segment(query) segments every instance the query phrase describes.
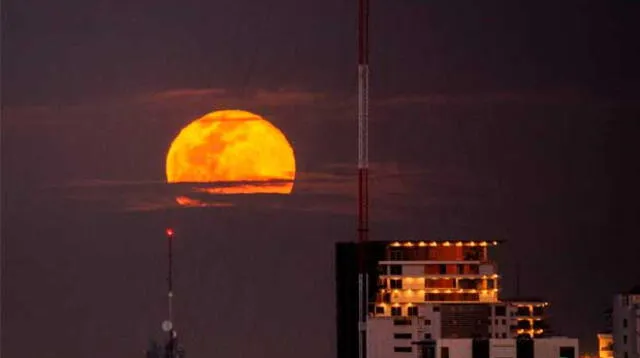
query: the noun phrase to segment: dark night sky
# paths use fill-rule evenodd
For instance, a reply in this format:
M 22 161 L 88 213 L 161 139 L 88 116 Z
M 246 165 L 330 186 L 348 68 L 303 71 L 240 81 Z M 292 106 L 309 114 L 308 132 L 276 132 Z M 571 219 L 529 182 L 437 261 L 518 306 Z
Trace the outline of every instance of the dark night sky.
M 163 229 L 171 224 L 177 230 L 177 327 L 191 357 L 333 357 L 335 351 L 333 261 L 333 243 L 355 239 L 355 161 L 356 157 L 355 86 L 355 1 L 348 0 L 88 1 L 4 0 L 2 20 L 2 348 L 5 357 L 139 357 L 165 317 Z M 507 239 L 499 254 L 505 297 L 514 294 L 514 264 L 520 261 L 522 294 L 544 296 L 552 303 L 552 324 L 563 334 L 580 337 L 583 348 L 591 351 L 610 295 L 640 282 L 638 208 L 640 111 L 639 70 L 640 1 L 515 1 L 372 0 L 371 83 L 372 239 Z M 231 107 L 259 112 L 284 131 L 296 150 L 298 178 L 293 196 L 203 197 L 209 208 L 178 208 L 172 198 L 190 188 L 164 185 L 164 159 L 168 146 L 182 126 L 208 111 Z

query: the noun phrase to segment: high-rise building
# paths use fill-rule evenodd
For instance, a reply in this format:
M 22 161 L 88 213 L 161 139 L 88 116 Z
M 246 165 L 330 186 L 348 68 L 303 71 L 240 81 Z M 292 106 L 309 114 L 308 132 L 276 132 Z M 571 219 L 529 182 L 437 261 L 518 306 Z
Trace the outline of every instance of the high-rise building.
M 640 285 L 624 293 L 619 294 L 614 297 L 611 321 L 612 321 L 612 335 L 614 351 L 614 357 L 619 358 L 640 358 Z
M 476 357 L 536 357 L 555 349 L 555 357 L 574 358 L 577 354 L 577 340 L 556 337 L 546 340 L 545 309 L 549 303 L 539 299 L 527 299 L 499 300 L 500 278 L 496 263 L 490 259 L 489 251 L 499 245 L 498 241 L 396 241 L 368 243 L 366 252 L 369 277 L 369 318 L 367 323 L 366 358 L 425 357 L 441 358 Z M 357 358 L 357 289 L 356 244 L 338 244 L 337 256 L 338 312 L 338 358 Z M 352 312 L 348 319 L 343 312 Z

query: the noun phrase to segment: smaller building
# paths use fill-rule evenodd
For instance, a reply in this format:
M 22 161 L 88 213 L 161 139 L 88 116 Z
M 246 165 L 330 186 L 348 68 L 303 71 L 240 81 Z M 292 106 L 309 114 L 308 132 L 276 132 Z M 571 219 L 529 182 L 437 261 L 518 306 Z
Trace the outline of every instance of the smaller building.
M 619 294 L 614 297 L 612 317 L 612 333 L 614 352 L 615 358 L 640 358 L 640 284 L 627 292 Z
M 532 338 L 540 338 L 550 336 L 548 326 L 546 322 L 546 309 L 549 305 L 548 301 L 538 298 L 511 298 L 503 300 L 508 303 L 508 307 L 510 312 L 509 316 L 515 320 L 515 325 L 511 332 L 511 337 L 521 337 L 526 336 Z
M 597 335 L 598 339 L 598 353 L 599 358 L 614 358 L 613 343 L 613 335 L 610 333 L 600 333 Z

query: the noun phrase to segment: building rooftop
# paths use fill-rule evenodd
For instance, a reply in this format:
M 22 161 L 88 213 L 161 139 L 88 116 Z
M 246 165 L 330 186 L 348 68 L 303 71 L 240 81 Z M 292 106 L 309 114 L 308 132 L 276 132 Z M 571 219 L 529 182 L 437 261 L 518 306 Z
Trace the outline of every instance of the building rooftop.
M 484 240 L 396 240 L 392 241 L 388 241 L 388 245 L 392 247 L 413 247 L 415 246 L 422 247 L 455 246 L 496 246 L 504 242 L 503 240 L 494 240 L 490 241 Z

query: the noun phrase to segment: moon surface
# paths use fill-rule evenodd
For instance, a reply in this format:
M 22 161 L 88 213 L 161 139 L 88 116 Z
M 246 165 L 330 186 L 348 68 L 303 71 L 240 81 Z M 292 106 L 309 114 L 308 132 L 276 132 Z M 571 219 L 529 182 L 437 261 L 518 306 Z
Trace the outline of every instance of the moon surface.
M 291 194 L 296 171 L 294 151 L 284 134 L 271 123 L 258 115 L 243 110 L 222 110 L 209 113 L 195 120 L 182 129 L 170 146 L 166 160 L 166 174 L 168 183 L 195 182 L 200 183 L 223 182 L 233 182 L 224 185 L 203 189 L 209 193 L 231 194 L 270 193 Z

